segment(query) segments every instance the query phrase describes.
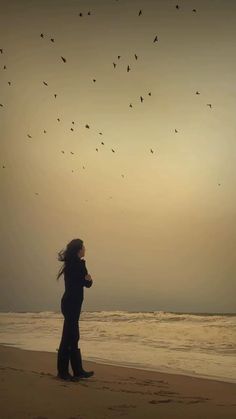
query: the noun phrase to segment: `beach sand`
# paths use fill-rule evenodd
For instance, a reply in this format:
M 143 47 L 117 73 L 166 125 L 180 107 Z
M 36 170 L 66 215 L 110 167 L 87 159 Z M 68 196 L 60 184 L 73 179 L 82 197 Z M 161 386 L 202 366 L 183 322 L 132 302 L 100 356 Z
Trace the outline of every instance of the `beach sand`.
M 181 375 L 153 372 L 132 368 L 107 365 L 83 360 L 83 367 L 88 370 L 92 369 L 96 372 L 93 377 L 75 382 L 64 382 L 56 377 L 56 361 L 57 353 L 24 350 L 0 345 L 0 419 L 80 419 L 88 419 L 116 418 L 123 417 L 139 419 L 157 418 L 161 419 L 176 418 L 186 419 L 193 418 L 203 419 L 220 418 L 225 419 L 236 418 L 236 384 L 202 378 L 198 378 Z

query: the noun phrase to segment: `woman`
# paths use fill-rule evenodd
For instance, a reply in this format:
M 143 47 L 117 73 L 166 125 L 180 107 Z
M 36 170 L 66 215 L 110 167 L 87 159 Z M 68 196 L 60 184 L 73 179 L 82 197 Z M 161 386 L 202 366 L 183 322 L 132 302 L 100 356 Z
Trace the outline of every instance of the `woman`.
M 93 375 L 95 371 L 85 371 L 82 366 L 81 352 L 78 346 L 80 336 L 79 327 L 79 319 L 84 296 L 84 286 L 89 289 L 92 285 L 93 281 L 87 270 L 84 259 L 85 249 L 82 239 L 74 239 L 68 243 L 65 250 L 61 250 L 58 254 L 58 260 L 64 262 L 57 276 L 57 280 L 64 273 L 65 291 L 61 300 L 61 311 L 64 317 L 64 321 L 62 335 L 60 345 L 58 350 L 57 363 L 58 377 L 64 380 L 75 381 L 81 378 L 87 378 Z M 73 371 L 73 377 L 69 372 L 69 360 Z

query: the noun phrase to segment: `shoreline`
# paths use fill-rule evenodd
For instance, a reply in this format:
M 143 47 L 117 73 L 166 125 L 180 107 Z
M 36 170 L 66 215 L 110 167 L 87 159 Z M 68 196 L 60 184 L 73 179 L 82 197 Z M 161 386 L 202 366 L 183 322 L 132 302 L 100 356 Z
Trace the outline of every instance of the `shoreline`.
M 95 375 L 87 379 L 83 379 L 76 383 L 62 381 L 56 377 L 56 362 L 57 352 L 35 351 L 17 348 L 0 344 L 0 389 L 2 397 L 1 417 L 9 419 L 35 419 L 40 416 L 46 419 L 95 419 L 116 418 L 122 415 L 134 419 L 150 419 L 158 417 L 167 419 L 207 417 L 209 419 L 219 419 L 223 417 L 229 419 L 236 417 L 236 384 L 227 382 L 177 374 L 144 370 L 137 368 L 100 363 L 93 361 L 84 360 L 83 365 L 86 370 L 94 369 Z
M 83 357 L 84 361 L 92 364 L 105 365 L 113 367 L 128 368 L 140 370 L 149 372 L 153 372 L 162 374 L 173 375 L 196 378 L 225 383 L 236 384 L 236 379 L 225 378 L 206 375 L 202 375 L 197 373 L 188 374 L 187 372 L 172 371 L 164 370 L 166 369 L 161 370 L 150 368 L 140 365 L 140 366 L 136 364 L 132 365 L 128 364 L 121 364 L 107 360 L 96 360 L 86 359 L 86 357 Z M 19 349 L 19 350 L 36 352 L 45 353 L 50 353 L 52 354 L 57 352 L 48 351 L 42 350 L 21 348 L 12 344 L 0 343 L 0 347 L 3 346 L 11 348 Z

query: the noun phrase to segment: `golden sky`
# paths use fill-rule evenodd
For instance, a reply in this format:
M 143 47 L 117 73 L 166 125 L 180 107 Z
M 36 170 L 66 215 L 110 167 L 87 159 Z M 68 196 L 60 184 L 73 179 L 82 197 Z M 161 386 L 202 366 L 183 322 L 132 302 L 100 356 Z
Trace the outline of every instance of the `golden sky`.
M 60 266 L 56 253 L 75 237 L 85 240 L 87 269 L 94 280 L 94 287 L 85 291 L 84 310 L 146 310 L 217 312 L 235 312 L 236 272 L 235 252 L 236 246 L 235 143 L 236 65 L 235 53 L 236 25 L 236 2 L 228 0 L 181 1 L 177 10 L 175 1 L 104 1 L 16 1 L 1 4 L 0 27 L 0 104 L 1 154 L 1 266 L 0 310 L 60 310 L 60 298 L 63 292 L 63 279 L 58 283 L 55 278 Z M 158 42 L 152 42 L 157 34 Z

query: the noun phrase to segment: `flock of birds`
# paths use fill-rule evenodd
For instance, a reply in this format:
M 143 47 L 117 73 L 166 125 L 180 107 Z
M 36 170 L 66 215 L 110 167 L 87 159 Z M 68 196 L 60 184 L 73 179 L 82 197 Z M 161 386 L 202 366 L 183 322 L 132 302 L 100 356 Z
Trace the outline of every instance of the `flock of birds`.
M 79 17 L 90 16 L 93 14 L 89 11 L 85 13 L 80 12 L 78 15 Z M 156 43 L 160 40 L 156 34 L 153 39 L 153 43 Z M 63 56 L 59 57 L 63 63 L 67 63 L 67 59 Z M 139 99 L 142 104 L 144 101 L 144 95 L 140 95 Z M 138 17 L 143 16 L 143 11 L 141 8 L 138 13 Z M 129 63 L 126 68 L 126 71 L 129 72 L 131 71 L 131 67 Z M 45 33 L 41 33 L 40 36 L 42 39 L 46 39 Z M 51 37 L 49 39 L 51 43 L 55 43 L 55 38 Z M 48 87 L 48 81 L 42 81 L 44 86 Z M 113 68 L 116 69 L 117 67 L 117 62 L 113 62 Z M 71 131 L 74 131 L 74 126 L 75 122 L 73 120 L 72 123 L 73 127 L 70 128 Z M 207 102 L 207 106 L 212 110 L 212 104 Z M 134 59 L 137 61 L 139 57 L 135 52 Z M 28 133 L 27 136 L 29 139 L 33 139 L 32 135 Z M 120 61 L 122 55 L 117 55 L 117 60 Z M 178 10 L 180 10 L 180 6 L 178 4 L 174 7 Z M 3 54 L 4 52 L 3 48 L 0 48 L 0 54 Z M 153 94 L 150 90 L 147 94 L 149 97 Z M 197 95 L 200 95 L 200 92 L 198 90 L 194 93 Z M 84 128 L 89 129 L 90 127 L 87 123 Z M 7 67 L 4 63 L 3 70 L 7 70 Z M 153 154 L 154 150 L 150 147 L 150 153 Z M 191 12 L 195 13 L 198 11 L 194 8 Z M 92 80 L 94 84 L 98 80 L 94 78 Z M 56 99 L 58 95 L 57 93 L 54 93 L 54 98 Z M 133 104 L 131 102 L 128 107 L 133 108 Z M 8 85 L 11 86 L 12 85 L 11 81 L 8 81 Z M 105 145 L 104 141 L 101 141 L 101 145 L 104 146 Z M 175 127 L 174 133 L 178 133 L 178 131 Z M 110 149 L 114 154 L 115 152 L 114 148 Z M 0 103 L 0 108 L 5 106 L 1 103 Z M 65 154 L 65 150 L 61 150 L 61 153 Z M 43 132 L 45 134 L 48 132 L 44 129 Z M 103 135 L 103 133 L 99 131 L 99 135 Z M 99 152 L 98 148 L 95 148 L 96 152 Z M 7 168 L 4 164 L 1 168 Z M 57 121 L 60 122 L 60 118 L 57 118 Z M 39 195 L 39 192 L 35 192 L 36 195 Z M 74 155 L 74 152 L 70 151 L 71 154 Z M 86 166 L 82 166 L 84 170 Z M 124 174 L 120 175 L 124 178 Z M 218 183 L 218 187 L 222 184 Z M 113 197 L 108 197 L 111 198 Z

